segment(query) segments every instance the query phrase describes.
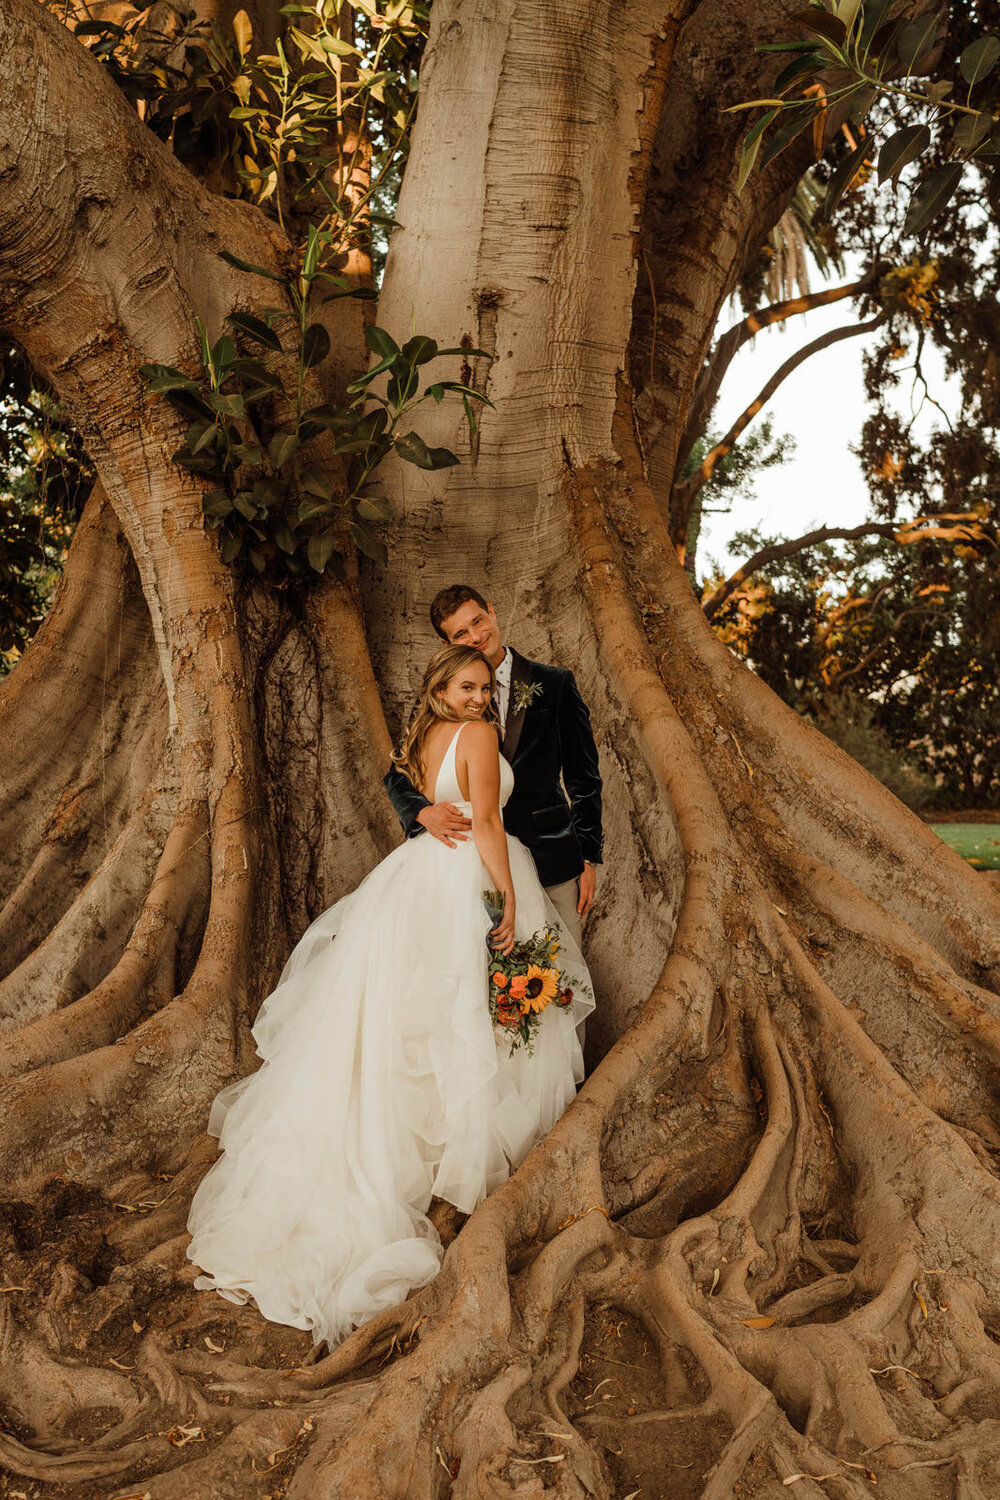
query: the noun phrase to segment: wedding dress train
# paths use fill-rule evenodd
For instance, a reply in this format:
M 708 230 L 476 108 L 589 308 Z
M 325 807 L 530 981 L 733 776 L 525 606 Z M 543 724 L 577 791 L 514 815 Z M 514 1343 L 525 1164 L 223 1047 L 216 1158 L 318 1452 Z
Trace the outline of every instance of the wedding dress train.
M 252 1298 L 267 1319 L 305 1329 L 332 1344 L 383 1308 L 397 1304 L 437 1274 L 443 1249 L 426 1212 L 434 1196 L 468 1213 L 501 1182 L 564 1112 L 584 1074 L 577 1025 L 593 1007 L 585 963 L 537 879 L 532 857 L 518 839 L 507 838 L 516 899 L 516 938 L 523 939 L 547 925 L 559 929 L 559 963 L 577 993 L 571 1010 L 550 1005 L 542 1014 L 531 1057 L 495 1034 L 488 1011 L 488 918 L 481 891 L 492 884 L 471 838 L 453 848 L 423 834 L 398 847 L 348 896 L 320 916 L 303 935 L 252 1029 L 263 1064 L 258 1071 L 219 1093 L 207 1126 L 224 1151 L 194 1195 L 188 1225 L 193 1237 L 187 1254 L 204 1272 L 193 1283 L 241 1303 Z M 458 787 L 455 758 L 460 725 L 442 761 L 433 797 L 471 812 Z M 501 805 L 513 789 L 513 772 L 501 756 Z

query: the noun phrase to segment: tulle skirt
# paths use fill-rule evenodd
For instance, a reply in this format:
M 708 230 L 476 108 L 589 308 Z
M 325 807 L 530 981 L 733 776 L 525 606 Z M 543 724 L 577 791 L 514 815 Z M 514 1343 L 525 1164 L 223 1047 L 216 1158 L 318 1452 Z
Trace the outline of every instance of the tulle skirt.
M 584 1074 L 577 1025 L 593 1007 L 585 963 L 539 883 L 532 859 L 519 840 L 507 839 L 517 901 L 516 936 L 522 940 L 547 925 L 560 928 L 559 963 L 577 992 L 570 1011 L 551 1005 L 541 1014 L 532 1057 L 495 1033 L 488 1011 L 488 919 L 480 895 L 491 883 L 471 839 L 451 850 L 425 833 L 394 850 L 351 894 L 319 917 L 305 933 L 253 1025 L 261 1069 L 218 1094 L 207 1126 L 224 1151 L 194 1195 L 188 1225 L 193 1237 L 187 1255 L 205 1272 L 194 1283 L 242 1303 L 251 1297 L 267 1320 L 312 1330 L 314 1341 L 338 1342 L 347 1332 L 432 1279 L 441 1263 L 441 1242 L 426 1212 L 434 1196 L 468 1213 L 501 1182 L 564 1112 Z

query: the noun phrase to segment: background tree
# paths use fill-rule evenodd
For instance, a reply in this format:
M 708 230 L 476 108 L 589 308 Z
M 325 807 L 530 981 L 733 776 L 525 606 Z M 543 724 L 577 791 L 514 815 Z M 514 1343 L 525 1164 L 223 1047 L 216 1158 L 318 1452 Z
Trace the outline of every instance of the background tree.
M 41 1491 L 125 1496 L 629 1494 L 641 1484 L 705 1495 L 808 1493 L 937 1497 L 945 1474 L 969 1496 L 996 1488 L 997 1195 L 1000 909 L 993 892 L 886 791 L 793 712 L 712 634 L 662 516 L 718 313 L 785 208 L 814 151 L 796 142 L 737 191 L 743 124 L 723 109 L 761 94 L 779 67 L 753 50 L 788 38 L 784 9 L 722 0 L 606 7 L 437 0 L 421 69 L 421 99 L 372 338 L 396 418 L 424 367 L 412 320 L 457 354 L 456 382 L 490 399 L 472 433 L 458 391 L 421 407 L 420 442 L 465 460 L 430 462 L 396 419 L 374 496 L 358 464 L 391 429 L 346 401 L 346 348 L 365 363 L 358 298 L 325 303 L 334 373 L 327 377 L 307 310 L 316 276 L 363 252 L 363 210 L 347 245 L 321 202 L 323 242 L 292 224 L 304 184 L 298 146 L 278 139 L 283 88 L 327 89 L 254 53 L 239 14 L 231 20 L 239 59 L 264 92 L 270 148 L 214 177 L 195 157 L 184 165 L 70 31 L 32 0 L 5 0 L 0 55 L 0 314 L 73 421 L 98 475 L 48 621 L 0 689 L 10 748 L 4 758 L 3 1170 L 6 1187 L 2 1463 Z M 459 566 L 484 580 L 526 650 L 573 663 L 600 733 L 608 802 L 608 863 L 590 948 L 602 1003 L 586 1086 L 557 1128 L 462 1228 L 436 1281 L 317 1360 L 303 1336 L 189 1291 L 183 1230 L 190 1194 L 213 1150 L 202 1132 L 211 1095 L 251 1065 L 247 1023 L 308 916 L 352 885 L 397 836 L 380 784 L 390 740 L 429 645 L 426 603 Z M 357 564 L 362 501 L 390 497 L 395 521 Z M 326 155 L 323 180 L 349 220 L 365 192 Z M 331 40 L 335 9 L 284 19 Z M 377 32 L 411 15 L 358 7 Z M 655 441 L 634 402 L 657 390 Z M 307 555 L 318 534 L 333 534 L 321 569 Z M 836 138 L 842 117 L 831 102 L 822 141 Z M 218 530 L 242 541 L 225 564 Z

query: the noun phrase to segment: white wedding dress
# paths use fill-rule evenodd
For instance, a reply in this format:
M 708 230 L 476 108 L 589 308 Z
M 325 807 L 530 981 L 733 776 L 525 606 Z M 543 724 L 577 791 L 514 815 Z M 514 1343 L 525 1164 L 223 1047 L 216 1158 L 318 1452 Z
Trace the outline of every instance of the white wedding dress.
M 550 1004 L 540 1018 L 532 1057 L 493 1030 L 488 1008 L 488 916 L 480 898 L 492 883 L 471 838 L 452 849 L 425 833 L 398 847 L 348 896 L 320 916 L 303 935 L 252 1029 L 263 1064 L 257 1072 L 219 1093 L 207 1127 L 224 1151 L 200 1185 L 191 1205 L 189 1258 L 204 1271 L 193 1283 L 241 1303 L 253 1299 L 267 1320 L 306 1329 L 329 1344 L 434 1278 L 442 1257 L 441 1241 L 426 1212 L 434 1196 L 469 1214 L 563 1114 L 584 1074 L 577 1025 L 593 1007 L 585 963 L 542 888 L 526 846 L 508 836 L 518 940 L 549 925 L 559 929 L 559 964 L 577 993 L 570 1010 Z M 458 786 L 455 761 L 460 725 L 447 750 L 436 781 L 434 800 L 452 802 L 471 814 Z M 501 806 L 511 794 L 514 773 L 501 756 Z

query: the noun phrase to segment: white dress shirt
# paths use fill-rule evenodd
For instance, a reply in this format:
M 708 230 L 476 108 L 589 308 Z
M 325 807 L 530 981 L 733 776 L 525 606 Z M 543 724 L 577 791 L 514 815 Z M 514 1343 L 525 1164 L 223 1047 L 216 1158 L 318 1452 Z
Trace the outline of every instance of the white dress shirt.
M 512 665 L 512 656 L 509 650 L 505 648 L 505 654 L 500 664 L 495 668 L 496 684 L 496 690 L 493 699 L 499 718 L 502 733 L 506 732 L 506 726 L 510 693 Z

